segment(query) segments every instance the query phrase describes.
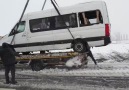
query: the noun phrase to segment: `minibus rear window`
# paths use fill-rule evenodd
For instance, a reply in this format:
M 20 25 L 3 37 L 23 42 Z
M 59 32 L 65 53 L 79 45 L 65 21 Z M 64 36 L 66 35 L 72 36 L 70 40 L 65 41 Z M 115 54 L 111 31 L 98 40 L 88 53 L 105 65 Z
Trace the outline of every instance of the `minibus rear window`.
M 79 15 L 79 20 L 80 26 L 86 26 L 90 25 L 99 24 L 103 23 L 103 20 L 100 10 L 94 10 L 92 11 L 80 12 Z

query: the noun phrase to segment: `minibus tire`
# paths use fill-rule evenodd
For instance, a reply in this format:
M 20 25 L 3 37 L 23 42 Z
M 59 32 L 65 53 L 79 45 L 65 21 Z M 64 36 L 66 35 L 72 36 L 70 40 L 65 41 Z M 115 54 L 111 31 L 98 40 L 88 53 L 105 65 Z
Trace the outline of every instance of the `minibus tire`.
M 86 45 L 83 41 L 79 40 L 78 40 L 74 42 L 73 49 L 75 52 L 82 53 L 86 52 Z

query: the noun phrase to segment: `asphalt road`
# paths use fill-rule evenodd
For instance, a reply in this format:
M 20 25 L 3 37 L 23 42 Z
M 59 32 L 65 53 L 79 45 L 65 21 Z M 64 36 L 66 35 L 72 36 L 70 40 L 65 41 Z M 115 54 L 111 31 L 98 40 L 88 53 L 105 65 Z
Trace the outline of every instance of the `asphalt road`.
M 18 90 L 119 90 L 117 89 L 122 90 L 128 90 L 129 86 L 129 77 L 100 77 L 102 76 L 96 77 L 92 77 L 88 76 L 90 77 L 82 76 L 45 76 L 47 75 L 38 76 L 28 75 L 16 74 L 16 79 L 18 82 L 18 84 L 16 85 L 7 85 L 3 84 L 4 80 L 4 75 L 0 75 L 0 88 L 12 88 Z

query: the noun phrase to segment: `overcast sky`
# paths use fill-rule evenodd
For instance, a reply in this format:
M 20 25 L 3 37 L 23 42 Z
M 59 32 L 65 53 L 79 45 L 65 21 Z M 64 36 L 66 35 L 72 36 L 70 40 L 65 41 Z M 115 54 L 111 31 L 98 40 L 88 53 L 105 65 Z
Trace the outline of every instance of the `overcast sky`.
M 129 0 L 102 0 L 106 2 L 110 19 L 111 26 L 111 30 L 112 34 L 114 34 L 118 32 L 127 34 L 129 33 L 128 29 L 129 30 Z M 0 0 L 0 36 L 2 36 L 8 33 L 9 33 L 12 28 L 16 23 L 19 19 L 24 7 L 27 0 Z M 41 10 L 44 0 L 30 0 L 30 2 L 27 8 L 26 13 L 31 12 L 37 11 Z M 92 0 L 56 0 L 59 6 L 61 7 L 73 5 L 79 3 L 90 1 L 94 1 Z M 54 7 L 51 4 L 50 0 L 47 0 L 47 2 L 45 8 L 45 9 L 49 9 Z

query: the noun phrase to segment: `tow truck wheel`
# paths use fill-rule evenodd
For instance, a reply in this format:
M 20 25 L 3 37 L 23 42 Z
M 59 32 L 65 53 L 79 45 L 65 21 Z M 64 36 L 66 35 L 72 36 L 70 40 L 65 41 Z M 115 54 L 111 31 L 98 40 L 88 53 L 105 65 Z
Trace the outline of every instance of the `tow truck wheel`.
M 45 66 L 44 66 L 42 61 L 41 60 L 39 61 L 31 61 L 30 65 L 33 72 L 34 71 L 39 71 L 45 68 Z
M 84 42 L 80 40 L 78 40 L 74 43 L 73 48 L 73 50 L 76 52 L 82 53 L 86 52 L 86 46 Z

